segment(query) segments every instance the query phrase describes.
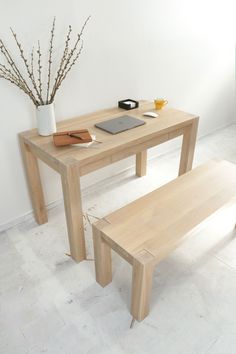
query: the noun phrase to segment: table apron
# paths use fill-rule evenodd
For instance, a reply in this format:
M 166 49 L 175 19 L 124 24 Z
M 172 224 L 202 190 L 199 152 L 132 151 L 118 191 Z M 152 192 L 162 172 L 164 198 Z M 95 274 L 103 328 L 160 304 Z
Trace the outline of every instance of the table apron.
M 60 167 L 60 163 L 50 156 L 49 154 L 45 153 L 41 150 L 35 146 L 31 144 L 27 143 L 27 141 L 24 142 L 28 145 L 28 146 L 31 151 L 35 156 L 46 164 L 53 169 L 59 173 L 60 173 L 61 168 Z
M 190 125 L 186 126 L 186 127 L 160 135 L 145 141 L 129 147 L 126 147 L 121 151 L 116 152 L 112 154 L 110 152 L 107 156 L 90 163 L 84 165 L 79 167 L 80 176 L 82 176 L 101 168 L 121 160 L 134 155 L 142 151 L 161 144 L 169 140 L 171 140 L 181 135 L 183 135 L 185 130 Z M 45 163 L 50 167 L 59 173 L 61 173 L 61 163 L 42 151 L 34 145 L 30 144 L 25 141 L 34 155 Z
M 80 176 L 82 176 L 101 168 L 116 162 L 128 157 L 132 156 L 142 151 L 161 144 L 165 142 L 173 139 L 181 135 L 183 135 L 185 130 L 189 125 L 185 127 L 162 135 L 159 135 L 146 141 L 137 144 L 130 147 L 126 147 L 121 151 L 111 154 L 103 158 L 79 167 L 80 172 Z

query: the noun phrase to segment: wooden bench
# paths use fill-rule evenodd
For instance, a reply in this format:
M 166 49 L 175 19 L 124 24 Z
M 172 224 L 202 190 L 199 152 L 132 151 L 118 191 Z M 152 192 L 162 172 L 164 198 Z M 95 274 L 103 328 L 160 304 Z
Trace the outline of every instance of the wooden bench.
M 156 190 L 107 216 L 93 225 L 93 231 L 96 277 L 97 282 L 104 287 L 112 281 L 111 248 L 132 265 L 133 269 L 132 278 L 132 290 L 131 313 L 134 319 L 141 321 L 149 314 L 149 301 L 152 284 L 154 266 L 167 256 L 170 252 L 176 248 L 187 234 L 195 227 L 222 207 L 236 202 L 236 165 L 225 161 L 212 161 L 200 166 Z

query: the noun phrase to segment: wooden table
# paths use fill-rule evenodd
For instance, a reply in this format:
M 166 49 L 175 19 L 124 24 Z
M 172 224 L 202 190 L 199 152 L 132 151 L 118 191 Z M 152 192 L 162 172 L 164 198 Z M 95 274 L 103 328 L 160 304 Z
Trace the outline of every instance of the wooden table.
M 71 256 L 77 263 L 87 258 L 86 254 L 83 221 L 80 181 L 80 177 L 107 165 L 136 154 L 136 176 L 144 176 L 146 173 L 147 149 L 172 139 L 183 134 L 182 146 L 179 169 L 179 175 L 191 170 L 195 146 L 198 123 L 198 117 L 175 109 L 166 108 L 159 112 L 159 117 L 154 119 L 142 116 L 143 112 L 154 110 L 153 102 L 141 101 L 139 108 L 129 111 L 125 111 L 119 108 L 108 109 L 59 122 L 57 124 L 57 131 L 71 130 L 83 128 L 88 128 L 91 134 L 95 134 L 98 141 L 103 143 L 94 143 L 88 148 L 71 146 L 56 148 L 52 141 L 52 136 L 46 137 L 39 136 L 36 129 L 20 133 L 20 139 L 31 198 L 36 220 L 40 224 L 48 222 L 47 214 L 37 160 L 40 159 L 61 175 L 63 193 Z M 112 135 L 94 127 L 95 123 L 120 116 L 126 114 L 145 120 L 147 124 L 116 135 Z

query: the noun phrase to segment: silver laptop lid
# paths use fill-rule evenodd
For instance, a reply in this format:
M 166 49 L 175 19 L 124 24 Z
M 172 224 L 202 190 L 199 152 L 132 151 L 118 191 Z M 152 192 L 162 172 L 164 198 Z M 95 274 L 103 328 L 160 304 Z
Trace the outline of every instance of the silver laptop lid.
M 96 127 L 101 129 L 109 133 L 114 134 L 115 134 L 131 129 L 145 124 L 145 121 L 126 115 L 127 116 L 123 116 L 112 119 L 95 124 Z

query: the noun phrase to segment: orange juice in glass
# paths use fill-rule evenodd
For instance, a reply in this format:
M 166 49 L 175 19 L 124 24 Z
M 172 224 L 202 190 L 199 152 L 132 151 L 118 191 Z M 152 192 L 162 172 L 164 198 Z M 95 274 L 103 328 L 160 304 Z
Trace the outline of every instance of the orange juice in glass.
M 162 98 L 158 98 L 154 100 L 155 108 L 157 110 L 161 110 L 168 102 L 168 101 Z

